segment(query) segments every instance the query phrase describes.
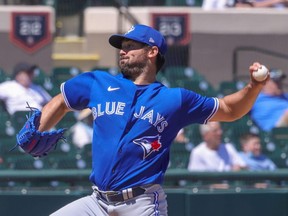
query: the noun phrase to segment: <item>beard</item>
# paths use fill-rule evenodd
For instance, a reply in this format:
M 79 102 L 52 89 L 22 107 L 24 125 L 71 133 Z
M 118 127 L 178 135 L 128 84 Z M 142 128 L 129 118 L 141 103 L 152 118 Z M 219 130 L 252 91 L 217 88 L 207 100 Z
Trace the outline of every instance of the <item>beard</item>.
M 124 77 L 130 80 L 135 81 L 137 77 L 138 77 L 143 73 L 145 66 L 146 68 L 147 63 L 147 59 L 138 59 L 138 61 L 134 62 L 125 61 L 121 61 L 121 59 L 120 58 L 119 65 L 120 70 Z

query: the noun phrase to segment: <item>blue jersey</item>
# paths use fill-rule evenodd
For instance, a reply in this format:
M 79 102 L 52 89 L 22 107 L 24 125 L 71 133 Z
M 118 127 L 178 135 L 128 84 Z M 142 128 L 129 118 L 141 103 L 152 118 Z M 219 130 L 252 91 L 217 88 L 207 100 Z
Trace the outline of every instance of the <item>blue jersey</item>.
M 147 85 L 141 86 L 136 85 L 131 81 L 125 78 L 121 75 L 113 76 L 108 73 L 99 71 L 94 71 L 81 74 L 69 80 L 61 85 L 61 91 L 63 95 L 67 106 L 73 110 L 80 110 L 86 108 L 90 108 L 94 117 L 92 149 L 92 171 L 89 179 L 101 190 L 119 190 L 136 186 L 148 184 L 161 184 L 169 162 L 169 149 L 172 142 L 180 129 L 192 123 L 205 123 L 214 115 L 218 108 L 219 104 L 218 99 L 205 97 L 190 91 L 180 88 L 169 88 L 158 82 Z
M 252 108 L 250 113 L 252 118 L 261 129 L 265 131 L 271 131 L 279 120 L 284 114 L 287 109 L 288 105 L 288 96 L 287 94 L 283 94 L 278 96 L 273 96 L 262 93 L 260 93 L 255 102 Z

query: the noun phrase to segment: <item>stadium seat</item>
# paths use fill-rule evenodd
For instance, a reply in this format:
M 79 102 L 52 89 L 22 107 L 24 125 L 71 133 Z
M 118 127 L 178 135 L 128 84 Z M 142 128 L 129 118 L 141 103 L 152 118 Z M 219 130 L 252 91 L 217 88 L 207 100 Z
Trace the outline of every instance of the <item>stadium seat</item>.
M 12 168 L 9 159 L 15 152 L 10 150 L 13 149 L 15 145 L 16 144 L 15 139 L 11 139 L 10 137 L 5 137 L 1 136 L 0 139 L 0 158 L 3 160 L 0 163 L 0 167 L 6 169 L 13 168 L 14 165 L 12 163 Z M 17 154 L 20 155 L 20 154 L 15 148 L 15 151 L 17 151 Z M 22 153 L 21 155 L 23 155 Z
M 7 167 L 5 162 L 3 161 L 1 161 L 0 164 L 0 170 L 7 169 L 9 167 Z M 0 185 L 0 187 L 1 187 L 1 186 Z
M 46 163 L 46 161 L 48 161 L 47 157 L 45 161 L 45 159 L 36 159 L 31 156 L 32 155 L 24 154 L 24 155 L 16 157 L 11 158 L 10 156 L 9 161 L 12 164 L 14 165 L 9 168 L 18 169 L 25 169 L 29 170 L 40 169 L 47 169 L 48 167 Z
M 36 68 L 34 71 L 34 77 L 33 82 L 36 84 L 43 86 L 45 81 L 46 77 L 48 77 L 48 75 L 46 75 L 46 73 L 40 68 Z
M 51 75 L 48 74 L 40 68 L 36 68 L 34 72 L 35 76 L 33 80 L 34 83 L 41 86 L 42 87 L 48 92 L 52 91 L 53 88 L 55 84 L 53 82 Z
M 206 79 L 194 69 L 194 68 L 182 66 L 168 66 L 170 67 L 166 67 L 164 71 L 163 71 L 169 83 L 170 82 L 173 88 L 177 86 L 177 83 L 174 82 L 188 80 L 201 81 Z
M 198 143 L 202 142 L 202 138 L 199 130 L 199 124 L 192 124 L 184 128 L 185 134 L 188 138 L 189 140 L 194 146 L 200 144 Z
M 172 87 L 181 87 L 189 89 L 194 91 L 200 94 L 204 94 L 208 96 L 216 96 L 216 91 L 208 81 L 207 82 L 204 76 L 203 76 L 193 68 L 189 67 L 181 66 L 172 66 L 165 68 L 164 73 L 164 74 L 171 88 Z
M 94 66 L 96 67 L 92 67 L 90 71 L 93 71 L 98 70 L 108 72 L 110 67 L 102 67 Z
M 12 125 L 14 128 L 17 133 L 24 125 L 24 124 L 27 120 L 27 116 L 29 116 L 29 112 L 31 111 L 19 111 L 15 112 L 12 116 L 11 114 L 11 119 Z
M 270 146 L 273 142 L 274 146 L 274 150 L 273 148 L 269 155 L 269 156 L 275 163 L 279 168 L 288 168 L 288 127 L 279 127 L 281 128 L 276 128 L 272 129 L 271 136 L 271 141 Z
M 175 82 L 178 87 L 180 87 L 191 90 L 199 94 L 206 96 L 212 97 L 216 97 L 217 96 L 217 92 L 212 85 L 208 82 L 204 80 L 200 81 L 196 80 L 179 80 Z
M 61 120 L 56 126 L 58 128 L 66 128 L 68 129 L 74 125 L 77 121 L 76 116 L 75 118 L 75 113 L 73 112 L 70 112 L 66 113 L 64 117 Z
M 7 112 L 5 103 L 3 102 L 5 101 L 0 100 L 0 117 L 2 114 L 2 112 Z
M 52 85 L 51 87 L 53 88 L 49 89 L 46 88 L 47 92 L 53 97 L 60 93 L 60 84 L 56 83 L 53 83 L 53 79 L 51 79 Z
M 166 0 L 159 0 L 155 1 L 155 0 L 154 1 L 150 0 L 146 1 L 148 0 L 127 0 L 122 2 L 127 2 L 127 5 L 130 6 L 142 6 L 140 7 L 145 6 L 162 6 L 164 5 Z
M 86 165 L 86 168 L 92 168 L 92 145 L 90 144 L 85 144 L 87 145 L 83 146 L 80 152 L 80 158 L 85 161 Z
M 2 111 L 0 108 L 0 137 L 7 137 L 14 136 L 15 134 L 15 129 L 12 124 L 11 120 L 11 116 L 3 109 Z
M 31 186 L 31 182 L 29 181 L 24 180 L 24 181 L 19 180 L 13 181 L 12 181 L 8 179 L 7 180 L 7 181 L 0 182 L 0 189 L 1 187 L 7 189 L 16 191 L 15 190 L 21 191 L 22 189 L 29 188 Z
M 233 122 L 223 122 L 221 123 L 223 131 L 223 136 L 224 142 L 229 142 L 235 145 L 235 147 L 239 150 L 241 150 L 240 141 L 239 143 L 240 136 L 249 132 L 252 132 L 258 134 L 260 133 L 260 129 L 255 125 L 253 123 L 249 115 L 245 115 L 240 119 Z
M 194 6 L 201 7 L 203 3 L 203 0 L 194 0 Z
M 77 75 L 81 73 L 81 70 L 79 68 L 73 67 L 54 67 L 52 70 L 52 77 L 53 83 L 54 81 L 57 86 L 60 86 L 60 84 Z
M 182 168 L 186 169 L 188 165 L 190 153 L 189 149 L 188 151 L 185 144 L 181 143 L 173 142 L 170 148 L 170 159 L 169 168 Z
M 8 157 L 15 154 L 19 155 L 23 155 L 23 153 L 19 152 L 19 151 L 16 146 L 15 150 L 14 148 L 16 145 L 16 138 L 12 137 L 1 137 L 0 140 L 0 156 L 3 155 L 4 155 Z
M 113 6 L 115 5 L 115 1 L 113 0 L 104 0 L 106 1 L 102 0 L 103 1 L 88 0 L 87 4 L 88 2 L 87 6 Z
M 157 78 L 156 76 L 157 81 L 161 82 L 162 84 L 168 87 L 170 87 L 170 84 L 168 80 L 163 72 L 159 71 L 157 74 Z
M 71 159 L 75 160 L 77 152 L 77 151 L 73 144 L 70 143 L 72 142 L 64 141 L 60 141 L 62 140 L 58 141 L 57 145 L 54 150 L 49 153 L 49 158 L 50 166 L 54 168 L 58 168 L 59 162 L 60 160 L 65 159 Z
M 0 83 L 10 79 L 10 75 L 9 77 L 7 73 L 6 75 L 6 73 L 1 67 L 0 70 Z
M 86 162 L 82 159 L 79 159 L 67 157 L 65 158 L 59 158 L 58 163 L 58 164 L 57 168 L 60 169 L 84 169 L 88 166 L 86 166 Z
M 166 6 L 194 6 L 195 4 L 194 0 L 166 0 Z
M 72 184 L 71 186 L 70 182 L 56 180 L 52 180 L 48 182 L 44 181 L 45 182 L 33 182 L 32 186 L 35 187 L 44 187 L 45 189 L 49 188 L 49 190 L 59 190 L 59 188 L 61 188 L 65 190 L 67 187 L 67 189 L 71 188 Z
M 50 157 L 75 157 L 77 150 L 76 152 L 76 147 L 69 141 L 60 141 L 62 140 L 58 141 L 56 148 L 52 151 L 49 154 Z
M 272 135 L 273 139 L 278 145 L 282 145 L 283 146 L 288 145 L 288 127 L 280 127 L 276 128 L 273 128 L 272 131 Z
M 241 81 L 236 81 L 238 82 L 232 81 L 222 81 L 221 83 L 220 81 L 218 92 L 219 90 L 219 95 L 217 96 L 221 97 L 225 96 L 229 94 L 231 94 L 241 89 L 245 86 L 245 82 Z
M 277 168 L 288 168 L 287 148 L 282 148 L 276 145 L 278 144 L 274 143 L 275 144 L 274 148 L 273 152 L 272 150 L 269 154 L 266 153 L 265 155 L 268 157 L 276 164 Z

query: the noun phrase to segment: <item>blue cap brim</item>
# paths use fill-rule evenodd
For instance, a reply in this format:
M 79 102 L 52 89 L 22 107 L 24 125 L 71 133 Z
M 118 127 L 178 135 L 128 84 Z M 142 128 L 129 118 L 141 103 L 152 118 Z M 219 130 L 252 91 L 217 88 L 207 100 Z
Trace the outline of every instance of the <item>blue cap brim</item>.
M 121 49 L 122 43 L 122 42 L 124 39 L 124 37 L 120 35 L 113 35 L 109 38 L 109 42 L 110 44 L 111 45 L 116 48 L 119 49 Z
M 122 41 L 125 39 L 127 39 L 135 41 L 143 44 L 143 42 L 139 40 L 132 37 L 129 37 L 118 34 L 113 34 L 115 35 L 110 36 L 109 41 L 110 45 L 111 45 L 116 48 L 119 49 L 123 48 L 122 47 Z

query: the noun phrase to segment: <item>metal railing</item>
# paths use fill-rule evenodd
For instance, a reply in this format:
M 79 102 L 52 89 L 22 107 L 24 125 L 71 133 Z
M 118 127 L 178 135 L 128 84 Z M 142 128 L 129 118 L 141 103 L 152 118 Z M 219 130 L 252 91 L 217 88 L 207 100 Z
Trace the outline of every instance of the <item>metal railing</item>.
M 165 175 L 165 185 L 169 186 L 171 183 L 188 182 L 202 182 L 217 183 L 223 181 L 228 182 L 235 182 L 233 181 L 242 182 L 244 186 L 246 182 L 255 182 L 268 181 L 272 183 L 277 184 L 277 187 L 286 187 L 287 185 L 282 183 L 288 181 L 288 169 L 278 169 L 274 171 L 259 171 L 255 172 L 249 171 L 245 171 L 217 172 L 191 172 L 185 169 L 168 169 Z M 81 181 L 88 181 L 91 170 L 89 169 L 68 169 L 64 170 L 62 169 L 48 170 L 42 169 L 44 170 L 0 170 L 0 183 L 11 181 L 17 182 L 26 181 L 34 182 L 49 181 L 63 181 L 71 183 L 71 185 L 76 185 L 81 184 Z M 176 186 L 182 186 L 180 185 L 173 185 Z

